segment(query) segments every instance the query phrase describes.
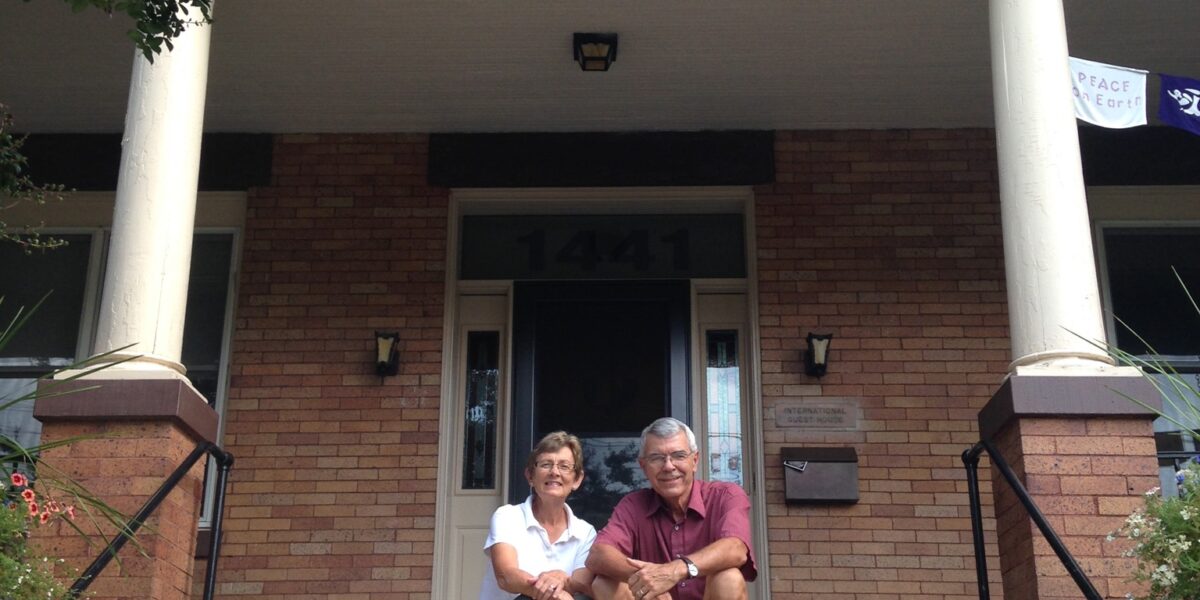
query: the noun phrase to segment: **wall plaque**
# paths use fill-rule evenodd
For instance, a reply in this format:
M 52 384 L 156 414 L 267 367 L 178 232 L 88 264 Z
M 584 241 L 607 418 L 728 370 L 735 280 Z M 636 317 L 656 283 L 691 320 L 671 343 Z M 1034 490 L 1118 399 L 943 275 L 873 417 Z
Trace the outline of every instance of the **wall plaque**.
M 857 399 L 847 398 L 822 398 L 818 401 L 785 401 L 777 403 L 774 409 L 776 427 L 780 428 L 857 430 L 859 425 L 859 407 Z

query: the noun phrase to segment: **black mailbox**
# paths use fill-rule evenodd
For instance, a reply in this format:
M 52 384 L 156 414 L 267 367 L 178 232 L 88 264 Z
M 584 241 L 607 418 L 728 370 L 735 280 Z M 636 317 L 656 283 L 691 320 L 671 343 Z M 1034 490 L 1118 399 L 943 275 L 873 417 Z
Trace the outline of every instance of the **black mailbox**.
M 781 448 L 784 473 L 786 503 L 793 504 L 857 503 L 859 498 L 858 485 L 858 461 L 855 449 L 850 447 L 790 447 Z

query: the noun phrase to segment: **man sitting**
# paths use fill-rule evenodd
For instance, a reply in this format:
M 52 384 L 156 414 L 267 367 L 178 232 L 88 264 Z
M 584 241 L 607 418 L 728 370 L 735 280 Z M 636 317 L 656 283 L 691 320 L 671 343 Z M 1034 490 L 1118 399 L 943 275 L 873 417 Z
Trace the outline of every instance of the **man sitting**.
M 597 536 L 585 566 L 597 576 L 591 587 L 598 600 L 697 600 L 704 599 L 739 600 L 747 599 L 747 583 L 757 577 L 750 535 L 749 500 L 743 489 L 735 484 L 694 479 L 699 460 L 694 433 L 683 423 L 670 417 L 656 420 L 642 432 L 639 462 L 652 488 L 633 491 L 619 502 L 606 526 Z

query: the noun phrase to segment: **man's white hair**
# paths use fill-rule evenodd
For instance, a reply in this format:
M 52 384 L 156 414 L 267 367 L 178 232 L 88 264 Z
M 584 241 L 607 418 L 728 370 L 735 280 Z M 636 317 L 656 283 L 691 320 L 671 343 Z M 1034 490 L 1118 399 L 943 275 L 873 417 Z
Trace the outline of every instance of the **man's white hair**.
M 693 452 L 697 452 L 698 448 L 693 431 L 684 423 L 676 419 L 669 417 L 658 418 L 642 431 L 641 438 L 641 446 L 640 455 L 644 457 L 646 444 L 648 436 L 652 436 L 664 439 L 674 437 L 681 431 L 685 432 L 689 445 L 689 449 Z

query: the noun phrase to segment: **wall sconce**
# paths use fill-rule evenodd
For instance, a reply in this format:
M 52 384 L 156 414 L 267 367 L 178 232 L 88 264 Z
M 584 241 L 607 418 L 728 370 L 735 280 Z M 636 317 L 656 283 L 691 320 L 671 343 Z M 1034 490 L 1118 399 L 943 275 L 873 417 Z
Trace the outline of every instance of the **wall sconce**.
M 398 345 L 399 335 L 395 332 L 376 332 L 377 350 L 376 373 L 382 378 L 388 376 L 394 376 L 398 374 L 399 363 L 398 356 Z
M 574 60 L 580 64 L 581 69 L 585 71 L 607 71 L 615 60 L 617 52 L 618 35 L 614 33 L 577 33 L 573 34 Z
M 807 349 L 804 356 L 805 371 L 807 375 L 819 378 L 826 374 L 828 362 L 829 350 L 829 346 L 832 338 L 832 334 L 815 334 L 810 332 L 807 336 Z

